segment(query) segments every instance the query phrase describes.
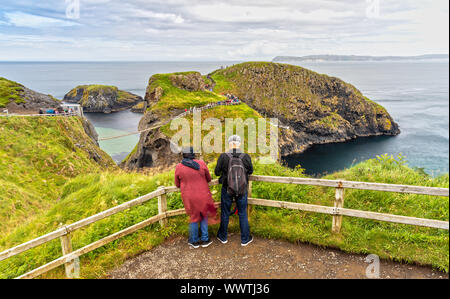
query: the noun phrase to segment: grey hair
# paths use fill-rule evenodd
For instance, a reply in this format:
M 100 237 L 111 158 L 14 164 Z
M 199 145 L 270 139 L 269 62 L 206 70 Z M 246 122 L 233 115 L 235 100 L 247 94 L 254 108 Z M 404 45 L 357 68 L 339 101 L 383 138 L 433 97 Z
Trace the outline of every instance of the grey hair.
M 237 135 L 233 135 L 228 138 L 228 143 L 231 144 L 231 143 L 236 145 L 240 145 L 241 143 L 241 137 Z

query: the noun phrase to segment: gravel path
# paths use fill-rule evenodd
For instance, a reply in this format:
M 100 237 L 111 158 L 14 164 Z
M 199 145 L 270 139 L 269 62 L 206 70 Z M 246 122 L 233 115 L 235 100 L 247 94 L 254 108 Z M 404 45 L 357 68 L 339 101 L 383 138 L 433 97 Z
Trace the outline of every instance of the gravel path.
M 190 249 L 185 238 L 177 237 L 151 250 L 125 262 L 122 266 L 110 272 L 108 277 L 113 279 L 128 278 L 175 278 L 212 279 L 216 278 L 237 279 L 249 278 L 253 279 L 280 278 L 366 278 L 365 272 L 368 265 L 365 261 L 366 256 L 343 253 L 337 250 L 320 248 L 312 245 L 302 244 L 297 245 L 283 241 L 271 240 L 257 238 L 247 247 L 240 247 L 240 239 L 238 234 L 230 234 L 228 244 L 221 244 L 216 238 L 209 248 Z M 380 278 L 449 278 L 448 274 L 432 270 L 431 268 L 412 265 L 401 264 L 387 261 L 380 261 Z

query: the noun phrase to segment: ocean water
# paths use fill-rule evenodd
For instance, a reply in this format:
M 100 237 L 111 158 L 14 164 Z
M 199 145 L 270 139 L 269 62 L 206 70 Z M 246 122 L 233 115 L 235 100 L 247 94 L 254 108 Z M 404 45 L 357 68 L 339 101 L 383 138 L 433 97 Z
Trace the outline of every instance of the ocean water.
M 300 155 L 294 155 L 285 159 L 289 166 L 302 165 L 309 174 L 323 174 L 350 167 L 351 165 L 377 156 L 385 153 L 396 156 L 401 153 L 406 157 L 409 166 L 423 168 L 428 174 L 437 175 L 449 172 L 449 66 L 448 62 L 351 62 L 301 63 L 302 66 L 320 73 L 338 77 L 356 86 L 364 95 L 385 107 L 400 127 L 401 134 L 394 137 L 377 137 L 361 138 L 350 142 L 319 145 L 314 146 Z
M 300 164 L 308 173 L 317 175 L 350 167 L 351 165 L 384 153 L 395 155 L 401 153 L 407 158 L 409 166 L 424 168 L 429 174 L 438 175 L 449 171 L 449 62 L 321 62 L 319 63 L 301 63 L 300 65 L 318 72 L 338 77 L 356 86 L 363 94 L 385 107 L 400 126 L 402 132 L 399 136 L 362 138 L 348 142 L 313 146 L 303 154 L 290 156 L 285 159 L 288 165 L 293 166 Z M 236 62 L 50 62 L 0 62 L 0 76 L 19 82 L 34 90 L 60 98 L 75 86 L 83 84 L 102 84 L 115 85 L 122 89 L 144 96 L 148 80 L 152 74 L 195 70 L 205 74 L 221 67 L 233 64 Z M 109 114 L 85 114 L 95 126 L 100 137 L 114 136 L 137 130 L 137 125 L 142 115 L 128 111 Z M 100 146 L 118 162 L 125 158 L 136 145 L 139 136 L 130 136 L 120 139 L 100 142 Z

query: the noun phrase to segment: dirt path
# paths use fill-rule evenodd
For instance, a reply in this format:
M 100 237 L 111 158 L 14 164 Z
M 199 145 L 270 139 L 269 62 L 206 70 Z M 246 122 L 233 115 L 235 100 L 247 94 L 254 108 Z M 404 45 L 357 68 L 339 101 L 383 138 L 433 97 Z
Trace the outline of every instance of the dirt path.
M 257 238 L 247 247 L 240 247 L 240 239 L 238 234 L 231 234 L 228 243 L 223 245 L 216 238 L 213 244 L 207 248 L 189 249 L 186 239 L 179 237 L 175 238 L 147 252 L 127 261 L 120 267 L 112 271 L 107 277 L 115 279 L 124 278 L 191 278 L 195 279 L 234 278 L 251 278 L 256 279 L 277 278 L 366 278 L 365 272 L 368 265 L 365 261 L 366 256 L 347 254 L 337 250 L 325 249 L 310 245 L 302 244 L 296 245 L 287 242 Z M 380 278 L 448 278 L 447 274 L 432 270 L 431 268 L 412 265 L 408 265 L 385 261 L 380 262 Z

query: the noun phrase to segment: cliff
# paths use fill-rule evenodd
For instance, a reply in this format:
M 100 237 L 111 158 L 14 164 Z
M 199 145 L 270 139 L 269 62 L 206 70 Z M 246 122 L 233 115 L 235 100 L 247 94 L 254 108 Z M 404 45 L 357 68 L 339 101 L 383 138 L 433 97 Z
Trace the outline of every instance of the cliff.
M 313 144 L 340 142 L 363 136 L 386 135 L 395 135 L 400 133 L 398 126 L 384 108 L 365 97 L 353 86 L 337 78 L 319 74 L 303 68 L 284 64 L 250 62 L 215 71 L 206 78 L 195 72 L 155 75 L 150 78 L 145 99 L 149 107 L 139 125 L 139 130 L 155 127 L 157 128 L 142 133 L 139 143 L 121 166 L 130 169 L 153 167 L 169 168 L 179 161 L 180 156 L 170 151 L 170 138 L 173 134 L 166 123 L 173 117 L 191 107 L 201 107 L 207 104 L 225 100 L 220 94 L 229 93 L 239 97 L 244 103 L 238 106 L 218 107 L 201 114 L 203 118 L 208 117 L 219 118 L 223 123 L 226 118 L 242 119 L 263 117 L 278 118 L 282 125 L 279 130 L 279 148 L 282 156 L 301 152 Z M 202 87 L 207 82 L 212 84 L 215 92 L 205 91 Z M 208 159 L 213 160 L 214 155 L 205 155 Z
M 50 95 L 46 95 L 32 90 L 27 88 L 21 84 L 4 78 L 0 77 L 0 108 L 6 108 L 9 112 L 18 113 L 24 112 L 25 113 L 38 113 L 39 108 L 54 108 L 58 107 L 62 102 Z
M 83 86 L 78 86 L 70 91 L 65 95 L 63 101 L 71 103 L 78 103 L 84 108 L 84 112 L 93 112 L 108 113 L 120 111 L 132 108 L 134 106 L 144 100 L 140 96 L 121 90 L 114 86 L 98 85 L 81 85 Z
M 359 137 L 382 135 L 396 135 L 400 133 L 399 127 L 388 113 L 385 108 L 363 96 L 361 92 L 352 85 L 337 78 L 317 73 L 301 67 L 284 64 L 261 62 L 251 62 L 239 64 L 222 70 L 214 71 L 211 76 L 216 81 L 215 92 L 222 93 L 231 93 L 237 96 L 251 107 L 266 117 L 274 117 L 279 119 L 283 125 L 289 126 L 290 130 L 281 130 L 281 155 L 287 155 L 304 151 L 308 147 L 313 144 L 340 142 Z
M 177 72 L 179 73 L 160 74 L 156 74 L 151 77 L 147 86 L 145 100 L 148 107 L 146 112 L 140 122 L 138 129 L 143 130 L 151 127 L 162 126 L 175 116 L 192 107 L 200 107 L 210 103 L 214 103 L 223 100 L 224 98 L 212 92 L 204 90 L 208 80 L 198 72 Z M 153 130 L 147 131 L 141 134 L 139 142 L 133 152 L 121 163 L 121 167 L 133 170 L 148 167 L 165 169 L 170 167 L 179 162 L 180 155 L 172 153 L 170 146 L 170 138 L 163 128 L 159 127 Z

